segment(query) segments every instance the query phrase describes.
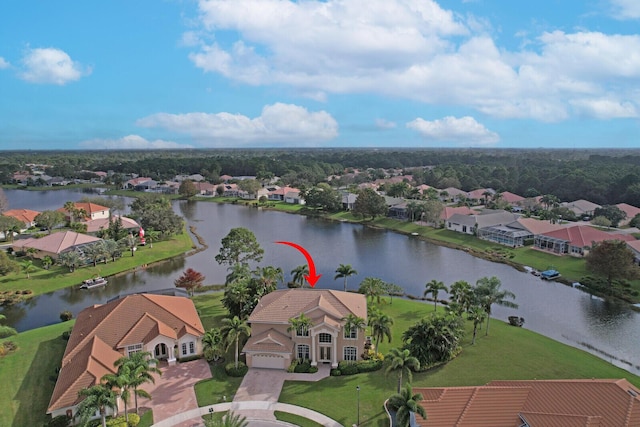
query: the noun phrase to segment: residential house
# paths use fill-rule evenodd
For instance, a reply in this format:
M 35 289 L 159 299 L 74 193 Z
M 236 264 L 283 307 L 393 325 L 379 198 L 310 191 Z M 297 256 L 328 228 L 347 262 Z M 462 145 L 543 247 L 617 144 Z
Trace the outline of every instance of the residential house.
M 224 184 L 224 189 L 223 196 L 228 197 L 238 197 L 240 193 L 240 190 L 237 184 Z
M 630 235 L 610 233 L 588 226 L 575 225 L 570 227 L 560 229 L 535 236 L 534 243 L 534 248 L 558 255 L 568 254 L 572 256 L 581 257 L 586 256 L 589 252 L 593 244 L 601 241 L 610 240 L 632 241 L 636 239 Z
M 490 210 L 486 209 L 478 214 L 473 215 L 453 214 L 446 222 L 446 228 L 450 230 L 472 235 L 476 234 L 476 231 L 482 229 L 482 228 L 493 227 L 510 223 L 516 220 L 519 216 L 516 214 L 502 210 Z
M 123 189 L 127 189 L 132 190 L 141 185 L 145 184 L 147 182 L 154 181 L 149 177 L 137 177 L 126 181 L 123 185 Z
M 619 225 L 627 225 L 635 216 L 640 214 L 640 208 L 624 203 L 620 203 L 615 205 L 617 207 L 626 214 L 626 218 L 624 220 L 620 221 Z
M 474 204 L 485 204 L 486 200 L 491 200 L 496 193 L 495 189 L 489 188 L 482 188 L 471 191 L 466 194 L 467 199 L 471 201 Z
M 562 225 L 536 219 L 532 218 L 524 218 L 520 217 L 517 220 L 507 224 L 487 227 L 478 230 L 478 237 L 484 240 L 492 241 L 504 245 L 514 247 L 524 246 L 529 239 L 533 239 L 535 235 L 541 234 L 567 227 L 569 225 Z
M 105 304 L 90 306 L 79 313 L 65 350 L 59 374 L 47 411 L 53 417 L 66 414 L 73 417 L 82 398 L 78 396 L 78 391 L 100 383 L 101 378 L 106 374 L 115 373 L 114 362 L 120 358 L 141 351 L 150 352 L 156 359 L 165 360 L 170 364 L 176 363 L 176 359 L 194 357 L 202 354 L 202 337 L 205 331 L 192 301 L 184 297 L 148 294 L 136 294 L 113 300 Z
M 305 203 L 304 199 L 300 197 L 300 190 L 295 189 L 285 193 L 285 200 L 284 198 L 285 203 L 293 204 L 304 205 Z
M 110 225 L 110 221 L 116 221 L 121 218 L 122 224 L 122 228 L 130 230 L 137 230 L 141 227 L 136 221 L 130 218 L 123 216 L 114 215 L 111 219 L 109 218 L 101 218 L 84 222 L 87 226 L 87 233 L 96 233 L 102 230 L 108 229 Z
M 444 189 L 440 190 L 439 196 L 440 200 L 446 203 L 450 202 L 454 203 L 459 201 L 463 197 L 467 197 L 467 192 L 461 190 L 454 187 L 449 187 Z
M 567 427 L 628 427 L 640 425 L 640 390 L 625 379 L 579 379 L 575 380 L 549 380 L 493 381 L 484 386 L 421 388 L 414 388 L 412 392 L 421 394 L 423 398 L 420 403 L 428 415 L 427 419 L 416 416 L 413 421 L 421 427 L 542 427 L 560 426 Z
M 334 369 L 341 360 L 356 361 L 364 351 L 366 338 L 364 330 L 353 330 L 347 331 L 344 326 L 346 318 L 350 313 L 367 321 L 367 304 L 365 295 L 334 290 L 300 289 L 286 289 L 275 291 L 264 296 L 253 311 L 248 320 L 251 326 L 251 336 L 242 350 L 245 354 L 248 366 L 258 368 L 287 369 L 293 359 L 309 359 L 313 367 L 320 363 L 330 364 Z M 311 319 L 312 327 L 290 331 L 290 318 L 297 318 L 302 313 Z
M 93 203 L 81 202 L 75 202 L 74 206 L 76 210 L 82 210 L 87 215 L 83 218 L 74 218 L 74 220 L 88 221 L 92 220 L 101 219 L 108 219 L 110 215 L 110 209 L 107 207 L 99 205 Z M 70 219 L 71 214 L 64 207 L 56 210 L 63 213 L 67 219 Z
M 640 264 L 640 240 L 634 240 L 632 241 L 627 241 L 627 247 L 633 252 L 636 264 Z
M 24 223 L 25 227 L 21 231 L 25 230 L 36 225 L 35 217 L 40 214 L 40 212 L 26 209 L 14 209 L 12 210 L 8 210 L 2 213 L 2 215 L 15 218 Z
M 468 215 L 472 215 L 478 212 L 475 211 L 466 206 L 456 207 L 448 206 L 444 206 L 442 211 L 440 215 L 440 222 L 437 224 L 428 224 L 432 226 L 440 227 L 444 224 L 455 214 Z
M 508 203 L 512 208 L 512 212 L 519 212 L 523 210 L 524 206 L 525 198 L 517 194 L 506 191 L 500 193 L 500 199 Z
M 199 195 L 206 196 L 215 196 L 216 194 L 216 185 L 207 182 L 201 181 L 199 182 L 194 182 L 194 184 L 196 188 Z
M 299 193 L 300 190 L 296 188 L 286 186 L 284 187 L 279 187 L 273 191 L 269 192 L 268 197 L 269 200 L 278 201 L 285 201 L 286 195 L 290 192 L 291 192 L 295 191 Z
M 589 217 L 593 218 L 594 210 L 601 207 L 601 205 L 582 199 L 571 202 L 565 202 L 560 205 L 565 207 L 574 212 L 578 218 Z
M 32 238 L 17 240 L 12 243 L 12 247 L 14 251 L 25 251 L 31 248 L 36 250 L 33 256 L 41 259 L 48 255 L 54 260 L 58 258 L 61 253 L 72 251 L 81 251 L 84 246 L 93 244 L 102 240 L 96 237 L 71 231 L 61 231 L 43 237 L 38 239 Z
M 201 174 L 197 173 L 196 174 L 186 175 L 177 175 L 174 177 L 174 181 L 181 182 L 185 180 L 189 180 L 195 183 L 196 182 L 200 182 L 205 180 L 205 179 Z
M 221 175 L 220 178 L 221 181 L 225 183 L 228 183 L 231 179 L 232 181 L 233 177 L 229 175 Z
M 388 210 L 387 216 L 394 219 L 401 220 L 408 220 L 409 216 L 409 210 L 407 201 L 403 201 L 403 202 L 390 206 Z
M 357 194 L 347 192 L 343 192 L 342 195 L 342 205 L 344 210 L 350 211 L 354 208 L 355 202 L 357 198 Z

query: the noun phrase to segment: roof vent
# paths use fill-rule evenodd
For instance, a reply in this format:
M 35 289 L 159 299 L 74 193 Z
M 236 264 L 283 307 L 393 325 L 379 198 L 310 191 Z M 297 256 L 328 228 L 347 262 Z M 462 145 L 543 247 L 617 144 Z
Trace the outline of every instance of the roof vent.
M 635 391 L 631 389 L 628 389 L 627 391 L 631 396 L 636 397 L 638 396 L 638 393 Z

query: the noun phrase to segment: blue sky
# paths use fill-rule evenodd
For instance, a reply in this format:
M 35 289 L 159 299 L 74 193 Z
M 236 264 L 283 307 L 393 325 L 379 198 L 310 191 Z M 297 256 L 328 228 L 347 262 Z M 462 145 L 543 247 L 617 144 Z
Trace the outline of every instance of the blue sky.
M 250 147 L 463 147 L 640 148 L 640 3 L 636 0 L 540 0 L 533 2 L 502 0 L 226 0 L 122 0 L 98 1 L 20 0 L 0 4 L 0 149 L 122 149 Z

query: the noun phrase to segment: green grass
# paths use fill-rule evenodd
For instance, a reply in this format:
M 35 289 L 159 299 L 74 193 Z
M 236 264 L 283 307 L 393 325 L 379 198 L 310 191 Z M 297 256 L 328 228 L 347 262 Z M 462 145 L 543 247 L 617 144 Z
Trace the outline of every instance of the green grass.
M 194 247 L 193 243 L 188 233 L 184 232 L 167 240 L 153 243 L 153 249 L 148 245 L 139 247 L 132 258 L 130 251 L 124 252 L 122 257 L 116 260 L 116 262 L 100 263 L 95 267 L 91 264 L 71 272 L 65 267 L 54 265 L 48 270 L 43 269 L 39 260 L 34 260 L 35 269 L 28 280 L 24 272 L 14 273 L 0 278 L 0 291 L 33 290 L 33 295 L 37 295 L 72 286 L 79 285 L 83 280 L 97 276 L 107 276 L 130 270 L 142 265 L 146 265 L 182 254 Z M 28 258 L 19 258 L 19 262 Z
M 626 378 L 636 386 L 640 386 L 640 378 L 586 352 L 563 344 L 522 328 L 514 327 L 495 319 L 491 321 L 489 336 L 484 336 L 484 330 L 480 332 L 475 345 L 471 346 L 471 324 L 466 324 L 467 333 L 463 341 L 463 351 L 457 358 L 446 365 L 426 372 L 414 373 L 412 385 L 429 387 L 482 385 L 492 380 L 501 379 L 619 378 Z M 382 405 L 383 401 L 395 392 L 396 378 L 380 371 L 344 377 L 331 377 L 316 383 L 286 382 L 279 401 L 309 408 L 325 414 L 344 425 L 353 425 L 356 421 L 356 387 L 360 386 L 360 400 L 361 424 L 367 426 L 386 426 L 387 422 Z M 386 354 L 392 346 L 402 346 L 401 333 L 422 317 L 433 312 L 433 305 L 414 301 L 394 299 L 393 304 L 380 305 L 394 320 L 392 343 L 383 342 L 380 346 L 380 351 Z
M 320 427 L 323 425 L 308 419 L 300 416 L 279 411 L 275 411 L 275 416 L 277 420 L 285 422 L 301 427 Z
M 42 426 L 49 418 L 45 413 L 54 388 L 55 382 L 48 378 L 55 374 L 55 369 L 59 366 L 67 342 L 61 338 L 61 333 L 73 327 L 73 320 L 24 332 L 1 341 L 11 340 L 18 345 L 18 349 L 14 352 L 0 358 L 0 376 L 3 390 L 0 394 L 0 425 L 16 427 L 29 426 Z
M 137 427 L 150 427 L 154 424 L 152 410 L 150 410 L 146 412 L 141 416 L 140 422 Z
M 198 382 L 195 386 L 195 390 L 198 406 L 204 406 L 223 402 L 226 395 L 226 401 L 231 401 L 242 381 L 242 378 L 228 377 L 225 372 L 224 367 L 226 363 L 234 360 L 234 354 L 235 348 L 232 347 L 224 355 L 224 362 L 216 364 L 214 363 L 210 364 L 212 378 Z M 222 323 L 222 318 L 228 317 L 228 313 L 221 303 L 222 293 L 213 293 L 215 294 L 200 295 L 193 298 L 194 303 L 199 314 L 205 330 L 215 327 L 220 327 Z

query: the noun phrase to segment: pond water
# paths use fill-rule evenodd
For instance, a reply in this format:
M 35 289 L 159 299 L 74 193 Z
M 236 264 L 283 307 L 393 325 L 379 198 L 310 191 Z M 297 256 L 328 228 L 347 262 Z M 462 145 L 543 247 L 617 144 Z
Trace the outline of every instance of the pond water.
M 465 252 L 431 244 L 413 237 L 352 224 L 329 221 L 285 213 L 259 210 L 242 206 L 200 202 L 176 201 L 174 207 L 209 245 L 209 249 L 189 257 L 178 257 L 166 262 L 133 272 L 110 278 L 106 288 L 88 290 L 66 289 L 34 298 L 22 304 L 4 308 L 8 323 L 20 331 L 58 322 L 60 311 L 68 309 L 76 314 L 88 305 L 104 302 L 118 294 L 172 288 L 174 280 L 187 268 L 193 268 L 206 276 L 206 283 L 223 283 L 228 270 L 213 260 L 219 250 L 221 239 L 234 227 L 245 227 L 253 231 L 266 253 L 260 265 L 280 266 L 285 273 L 285 280 L 290 280 L 290 270 L 306 262 L 302 254 L 288 246 L 274 243 L 278 241 L 290 241 L 305 247 L 313 257 L 318 273 L 323 275 L 315 286 L 327 289 L 343 289 L 343 280 L 332 280 L 339 263 L 352 265 L 360 274 L 348 278 L 348 287 L 355 290 L 364 277 L 377 277 L 400 286 L 409 294 L 422 296 L 425 284 L 434 278 L 448 285 L 460 279 L 473 283 L 484 276 L 497 276 L 501 280 L 503 288 L 515 293 L 519 309 L 495 307 L 493 317 L 504 320 L 512 314 L 526 318 L 525 327 L 562 342 L 584 349 L 634 373 L 640 374 L 640 315 L 625 304 L 603 301 L 573 288 L 554 282 L 548 282 L 508 266 L 472 257 Z M 24 195 L 7 192 L 15 209 Z M 71 200 L 69 192 L 64 193 L 57 200 Z

